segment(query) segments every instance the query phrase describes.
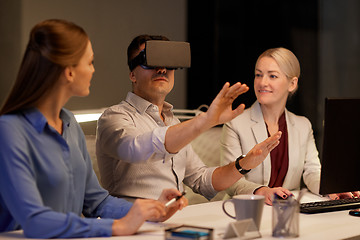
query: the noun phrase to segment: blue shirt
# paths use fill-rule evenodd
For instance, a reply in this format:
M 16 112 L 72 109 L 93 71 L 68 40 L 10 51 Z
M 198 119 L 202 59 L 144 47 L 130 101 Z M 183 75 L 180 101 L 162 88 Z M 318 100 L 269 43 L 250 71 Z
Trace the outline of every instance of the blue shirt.
M 38 110 L 33 108 L 16 114 L 8 114 L 0 116 L 0 232 L 19 229 L 23 228 L 25 236 L 36 238 L 70 238 L 105 236 L 111 236 L 112 230 L 113 218 L 120 218 L 126 215 L 132 204 L 124 200 L 109 196 L 108 192 L 101 187 L 93 170 L 83 133 L 72 113 L 65 109 L 61 111 L 60 117 L 63 122 L 63 134 L 61 135 L 52 127 L 48 124 L 46 119 Z

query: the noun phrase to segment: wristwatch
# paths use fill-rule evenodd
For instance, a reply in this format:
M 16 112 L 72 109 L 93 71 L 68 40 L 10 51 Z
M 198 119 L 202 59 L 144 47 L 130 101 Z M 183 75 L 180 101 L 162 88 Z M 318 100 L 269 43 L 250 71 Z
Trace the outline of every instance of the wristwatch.
M 242 158 L 246 157 L 246 155 L 242 155 L 238 157 L 235 162 L 235 166 L 236 168 L 239 172 L 240 173 L 243 175 L 244 175 L 249 172 L 251 171 L 251 169 L 247 170 L 243 169 L 240 165 L 239 162 Z

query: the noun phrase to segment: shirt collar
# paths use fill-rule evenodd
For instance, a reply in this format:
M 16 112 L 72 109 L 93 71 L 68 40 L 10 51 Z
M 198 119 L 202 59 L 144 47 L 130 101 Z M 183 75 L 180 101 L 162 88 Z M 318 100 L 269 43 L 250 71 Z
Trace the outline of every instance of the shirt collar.
M 60 120 L 61 118 L 63 122 L 63 126 L 69 127 L 70 125 L 71 120 L 71 116 L 73 116 L 73 115 L 70 111 L 63 108 L 62 110 L 61 108 L 60 116 Z
M 24 116 L 36 130 L 40 133 L 44 130 L 45 126 L 48 124 L 47 120 L 43 114 L 36 108 L 31 108 L 23 111 L 23 114 Z M 70 125 L 70 116 L 69 112 L 63 109 L 62 109 L 60 113 L 60 118 L 61 118 L 63 122 L 63 126 L 65 126 L 69 127 Z
M 142 114 L 150 107 L 157 106 L 139 96 L 131 92 L 128 92 L 126 99 L 126 103 L 127 102 L 132 106 L 135 108 Z M 167 113 L 171 112 L 173 108 L 173 105 L 169 104 L 168 102 L 164 102 L 163 108 L 162 112 L 166 114 Z

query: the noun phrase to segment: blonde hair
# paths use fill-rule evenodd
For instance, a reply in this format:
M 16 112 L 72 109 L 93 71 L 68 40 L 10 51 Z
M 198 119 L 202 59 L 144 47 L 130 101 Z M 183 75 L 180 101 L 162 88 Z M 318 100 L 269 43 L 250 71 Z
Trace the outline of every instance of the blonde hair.
M 300 64 L 296 56 L 289 50 L 285 48 L 281 47 L 277 48 L 273 48 L 269 49 L 264 52 L 259 56 L 255 65 L 255 70 L 257 67 L 258 63 L 261 58 L 266 57 L 270 57 L 274 59 L 277 63 L 278 64 L 280 69 L 286 76 L 289 80 L 293 79 L 295 77 L 299 79 L 300 75 Z M 297 87 L 288 95 L 293 95 L 296 91 L 298 87 L 297 85 Z

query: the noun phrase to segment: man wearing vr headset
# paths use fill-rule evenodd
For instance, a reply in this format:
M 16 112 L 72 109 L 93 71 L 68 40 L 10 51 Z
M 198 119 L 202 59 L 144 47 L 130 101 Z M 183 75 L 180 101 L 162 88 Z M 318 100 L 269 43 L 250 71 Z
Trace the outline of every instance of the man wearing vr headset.
M 212 127 L 229 121 L 243 112 L 244 108 L 243 104 L 232 110 L 232 102 L 241 94 L 249 90 L 245 84 L 237 83 L 231 86 L 227 82 L 210 106 L 208 111 L 182 123 L 172 114 L 172 106 L 164 100 L 174 85 L 174 72 L 177 67 L 190 67 L 190 49 L 188 43 L 172 42 L 165 37 L 159 36 L 140 35 L 133 40 L 128 48 L 128 61 L 130 72 L 129 76 L 132 83 L 132 90 L 120 104 L 110 107 L 103 113 L 98 122 L 96 149 L 102 185 L 109 191 L 111 195 L 131 198 L 156 198 L 164 188 L 176 188 L 183 192 L 183 183 L 190 187 L 193 191 L 211 199 L 219 192 L 229 187 L 249 171 L 262 162 L 272 149 L 278 145 L 281 132 L 275 134 L 253 148 L 244 156 L 239 157 L 237 161 L 221 167 L 207 167 L 196 154 L 189 143 L 199 135 Z

